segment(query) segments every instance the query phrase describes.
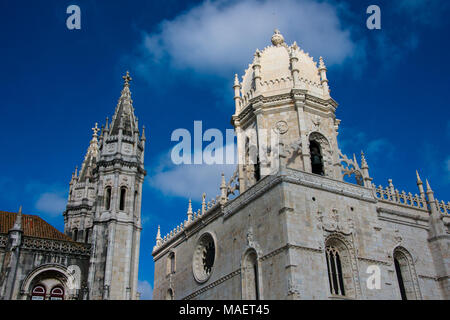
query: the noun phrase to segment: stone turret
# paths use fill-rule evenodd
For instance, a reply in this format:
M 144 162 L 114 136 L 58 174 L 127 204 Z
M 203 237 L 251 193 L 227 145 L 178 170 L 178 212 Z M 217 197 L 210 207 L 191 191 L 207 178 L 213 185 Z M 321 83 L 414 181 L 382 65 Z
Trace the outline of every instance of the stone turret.
M 132 79 L 128 72 L 123 77 L 124 81 L 123 88 L 110 124 L 107 120 L 98 143 L 98 148 L 92 147 L 90 154 L 96 158 L 95 167 L 91 167 L 92 180 L 95 185 L 95 205 L 92 209 L 92 251 L 88 281 L 90 299 L 118 299 L 133 300 L 137 298 L 137 282 L 141 225 L 141 208 L 142 186 L 146 172 L 144 168 L 144 155 L 146 136 L 143 128 L 141 136 L 138 126 L 138 120 L 134 113 L 133 102 L 131 98 L 130 83 Z M 96 128 L 93 139 L 97 140 L 97 133 Z M 82 168 L 79 180 L 84 176 Z M 85 176 L 90 179 L 90 175 Z

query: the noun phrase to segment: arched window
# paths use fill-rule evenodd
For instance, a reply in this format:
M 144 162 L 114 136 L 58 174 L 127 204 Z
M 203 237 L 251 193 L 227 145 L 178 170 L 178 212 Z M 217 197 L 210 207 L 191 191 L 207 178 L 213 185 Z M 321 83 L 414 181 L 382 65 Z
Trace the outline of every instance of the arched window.
M 57 286 L 53 288 L 52 289 L 50 295 L 50 300 L 63 300 L 64 298 L 64 291 L 62 287 L 58 286 Z
M 168 257 L 167 264 L 167 274 L 171 274 L 175 273 L 175 254 L 174 252 L 170 252 Z
M 123 211 L 124 210 L 125 210 L 126 190 L 127 192 L 126 187 L 121 187 L 120 192 L 120 199 L 119 210 Z
M 174 299 L 173 292 L 171 288 L 169 288 L 166 295 L 166 300 L 172 300 Z
M 326 243 L 326 259 L 328 276 L 330 293 L 334 296 L 356 297 L 356 292 L 353 279 L 353 275 L 351 257 L 350 251 L 345 243 L 341 240 L 331 236 Z
M 45 300 L 46 290 L 44 286 L 40 284 L 39 284 L 35 286 L 32 291 L 31 300 Z
M 400 293 L 402 300 L 415 300 L 419 298 L 416 293 L 415 287 L 414 274 L 411 256 L 405 249 L 401 248 L 395 248 L 393 256 L 395 269 L 399 288 Z
M 105 192 L 105 210 L 110 210 L 111 198 L 111 187 L 106 187 Z
M 243 280 L 243 299 L 252 300 L 259 300 L 260 297 L 259 275 L 257 254 L 255 250 L 251 249 L 245 254 L 243 262 L 243 268 L 242 272 Z
M 322 175 L 324 175 L 323 158 L 322 156 L 320 144 L 316 141 L 312 140 L 314 141 L 310 141 L 310 151 L 311 163 L 312 173 Z
M 345 288 L 343 278 L 342 266 L 339 254 L 339 252 L 336 248 L 329 246 L 331 247 L 327 247 L 326 253 L 327 257 L 327 267 L 330 287 L 331 293 L 335 295 L 340 295 L 345 296 Z
M 78 240 L 78 230 L 76 227 L 75 230 L 74 228 L 72 232 L 73 236 L 73 240 L 76 241 Z
M 88 243 L 89 242 L 89 238 L 91 229 L 89 228 L 88 227 L 85 231 L 85 243 Z

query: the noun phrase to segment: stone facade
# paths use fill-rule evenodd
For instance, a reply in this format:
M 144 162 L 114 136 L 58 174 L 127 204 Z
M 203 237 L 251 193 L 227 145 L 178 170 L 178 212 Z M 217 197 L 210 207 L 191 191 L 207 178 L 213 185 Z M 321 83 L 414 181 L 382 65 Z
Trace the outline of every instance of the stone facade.
M 239 163 L 236 172 L 227 184 L 223 176 L 219 195 L 196 212 L 189 206 L 186 220 L 162 238 L 159 228 L 153 254 L 155 266 L 153 299 L 450 299 L 450 234 L 450 203 L 437 202 L 427 180 L 426 193 L 418 173 L 416 177 L 419 194 L 399 192 L 390 180 L 387 187 L 377 187 L 372 183 L 366 158 L 362 152 L 360 161 L 342 154 L 338 146 L 338 130 L 340 122 L 335 116 L 337 104 L 330 96 L 324 61 L 320 57 L 319 66 L 295 43 L 289 47 L 277 29 L 272 38 L 272 45 L 256 53 L 241 82 L 235 77 L 234 87 L 236 111 L 231 119 L 237 134 Z M 372 270 L 379 271 L 379 286 L 373 287 L 372 277 Z M 353 177 L 356 183 L 346 182 Z
M 74 241 L 47 224 L 38 216 L 23 215 L 19 209 L 19 213 L 0 212 L 0 218 L 3 228 L 7 228 L 14 217 L 14 225 L 7 231 L 3 229 L 0 233 L 0 295 L 2 299 L 26 300 L 32 298 L 32 291 L 36 286 L 41 285 L 46 289 L 44 294 L 34 296 L 49 299 L 57 299 L 60 295 L 52 295 L 53 289 L 62 289 L 64 299 L 81 299 L 86 298 L 87 278 L 91 245 Z
M 67 206 L 64 212 L 64 235 L 49 225 L 49 234 L 29 236 L 25 234 L 18 217 L 14 228 L 0 232 L 0 261 L 2 265 L 0 277 L 0 299 L 28 299 L 32 297 L 56 298 L 59 288 L 63 293 L 62 298 L 99 300 L 103 299 L 130 300 L 140 299 L 137 290 L 140 241 L 142 185 L 146 174 L 144 167 L 145 133 L 143 128 L 140 136 L 137 119 L 134 113 L 129 85 L 131 78 L 128 73 L 124 77 L 124 85 L 111 124 L 107 121 L 98 137 L 97 123 L 93 129 L 93 135 L 82 165 L 80 172 L 76 169 L 70 182 Z M 55 288 L 55 294 L 50 297 L 50 288 Z

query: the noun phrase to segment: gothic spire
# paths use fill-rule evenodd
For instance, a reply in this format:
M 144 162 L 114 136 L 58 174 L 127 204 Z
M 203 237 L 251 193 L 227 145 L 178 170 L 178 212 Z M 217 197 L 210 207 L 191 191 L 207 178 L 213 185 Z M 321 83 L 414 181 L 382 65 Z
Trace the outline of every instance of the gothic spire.
M 95 166 L 98 159 L 99 152 L 98 139 L 98 133 L 99 129 L 97 123 L 94 124 L 96 125 L 92 128 L 93 132 L 92 138 L 83 162 L 80 172 L 80 176 L 79 181 L 82 182 L 88 178 L 92 178 L 92 171 Z
M 122 135 L 133 136 L 134 132 L 139 131 L 137 126 L 137 122 L 136 118 L 134 114 L 134 109 L 132 103 L 130 88 L 130 83 L 132 79 L 127 70 L 126 75 L 122 77 L 124 80 L 123 88 L 113 117 L 111 122 L 110 129 L 111 130 L 110 135 L 118 135 L 121 128 L 122 130 Z

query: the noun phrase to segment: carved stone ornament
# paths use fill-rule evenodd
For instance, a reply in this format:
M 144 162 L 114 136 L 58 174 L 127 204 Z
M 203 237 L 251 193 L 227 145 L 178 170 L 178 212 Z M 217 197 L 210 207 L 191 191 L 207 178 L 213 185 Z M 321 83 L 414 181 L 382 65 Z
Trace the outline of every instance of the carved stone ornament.
M 317 215 L 318 224 L 318 228 L 322 227 L 321 228 L 326 231 L 331 232 L 337 232 L 341 233 L 345 235 L 350 235 L 354 230 L 354 224 L 352 219 L 350 218 L 346 220 L 341 217 L 337 209 L 333 208 L 331 213 L 325 216 L 319 211 Z
M 274 129 L 275 132 L 280 134 L 284 134 L 288 131 L 289 127 L 286 121 L 282 120 L 280 120 L 275 124 L 273 129 Z
M 260 257 L 262 256 L 262 251 L 258 243 L 254 240 L 254 236 L 252 227 L 250 227 L 247 232 L 247 243 L 249 247 L 255 249 L 259 258 Z

